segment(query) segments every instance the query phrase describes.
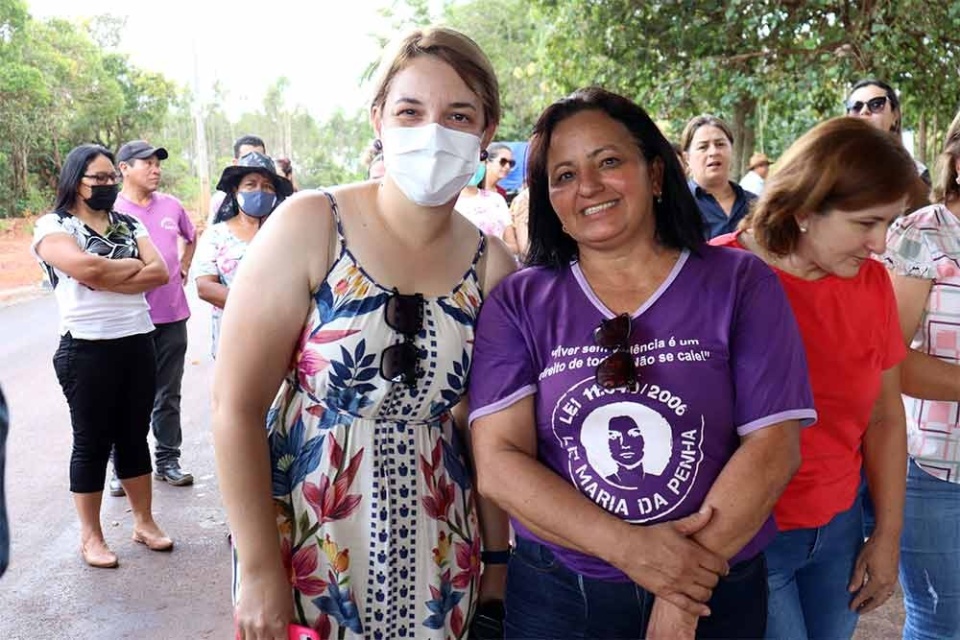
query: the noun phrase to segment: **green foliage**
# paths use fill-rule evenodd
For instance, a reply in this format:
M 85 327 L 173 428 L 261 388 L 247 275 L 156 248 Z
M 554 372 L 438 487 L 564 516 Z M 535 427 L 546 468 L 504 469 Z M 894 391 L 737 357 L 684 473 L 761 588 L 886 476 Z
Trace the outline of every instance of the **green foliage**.
M 257 135 L 264 140 L 268 154 L 274 157 L 287 157 L 292 160 L 296 183 L 301 188 L 310 188 L 348 183 L 365 178 L 366 168 L 360 163 L 363 152 L 374 136 L 365 110 L 353 114 L 337 111 L 325 121 L 319 122 L 300 106 L 289 108 L 285 96 L 289 81 L 281 76 L 266 93 L 262 110 L 244 112 L 233 122 L 223 110 L 228 94 L 222 86 L 215 87 L 214 98 L 204 109 L 203 117 L 211 190 L 215 185 L 224 168 L 233 162 L 233 140 L 245 134 Z M 182 111 L 185 105 L 180 105 L 171 115 L 172 122 L 180 128 L 179 137 L 189 143 L 184 155 L 194 161 L 192 148 L 195 137 L 192 118 Z
M 489 56 L 500 81 L 503 115 L 497 139 L 525 139 L 543 107 L 578 87 L 599 85 L 628 96 L 644 106 L 674 140 L 687 120 L 700 112 L 711 112 L 728 120 L 736 132 L 735 167 L 741 169 L 755 148 L 775 157 L 813 124 L 843 112 L 842 102 L 852 82 L 869 75 L 889 81 L 903 96 L 904 128 L 915 130 L 919 158 L 931 165 L 959 102 L 954 84 L 960 70 L 960 2 L 930 3 L 925 0 L 853 3 L 839 0 L 579 0 L 395 0 L 384 13 L 392 23 L 383 43 L 406 26 L 445 23 L 473 37 Z M 76 144 L 93 140 L 113 149 L 131 138 L 147 138 L 171 151 L 164 165 L 163 189 L 179 197 L 190 209 L 199 210 L 233 156 L 232 141 L 247 132 L 263 137 L 270 155 L 291 157 L 299 187 L 329 186 L 364 178 L 361 156 L 373 136 L 366 111 L 337 111 L 322 123 L 286 99 L 289 81 L 281 76 L 267 92 L 260 108 L 235 116 L 227 115 L 228 88 L 215 85 L 213 99 L 199 107 L 193 95 L 161 75 L 139 69 L 117 50 L 124 19 L 101 15 L 81 24 L 58 19 L 34 20 L 23 0 L 0 0 L 0 219 L 49 207 L 64 154 Z M 198 150 L 198 120 L 206 148 Z
M 106 51 L 100 43 L 116 42 L 123 21 L 106 18 L 96 20 L 97 43 L 84 26 L 60 19 L 33 20 L 20 0 L 0 0 L 0 185 L 0 218 L 41 211 L 50 206 L 63 157 L 75 145 L 84 142 L 97 142 L 114 149 L 127 138 L 146 136 L 160 128 L 175 94 L 175 87 L 164 78 L 132 67 L 124 56 Z
M 840 114 L 847 87 L 861 77 L 874 76 L 887 80 L 904 95 L 904 123 L 909 128 L 936 113 L 943 123 L 958 104 L 953 82 L 939 78 L 956 78 L 960 64 L 960 11 L 955 3 L 930 3 L 920 0 L 904 0 L 894 3 L 855 3 L 821 0 L 800 3 L 793 0 L 730 0 L 726 2 L 603 0 L 577 2 L 534 0 L 543 17 L 543 36 L 539 50 L 543 77 L 557 96 L 582 85 L 599 84 L 635 99 L 678 135 L 684 121 L 702 111 L 712 112 L 728 120 L 738 133 L 737 158 L 744 161 L 760 139 L 766 152 L 778 155 L 795 137 L 820 120 Z
M 533 123 L 538 115 L 551 101 L 541 85 L 541 73 L 537 57 L 537 47 L 539 27 L 538 16 L 527 0 L 500 0 L 493 8 L 489 2 L 449 3 L 445 9 L 443 17 L 444 22 L 468 35 L 477 42 L 488 56 L 497 73 L 501 88 L 502 117 L 497 136 L 500 140 L 524 140 L 529 137 Z
M 869 75 L 889 81 L 903 95 L 904 127 L 918 130 L 920 158 L 929 162 L 937 149 L 935 122 L 943 129 L 958 106 L 954 80 L 960 71 L 960 4 L 912 0 L 854 3 L 836 0 L 709 0 L 532 0 L 446 0 L 439 15 L 428 12 L 429 2 L 395 2 L 392 13 L 401 25 L 443 22 L 472 36 L 490 57 L 500 78 L 505 115 L 498 138 L 524 138 L 544 105 L 582 86 L 600 85 L 638 101 L 676 140 L 688 118 L 703 112 L 718 114 L 732 125 L 736 133 L 735 162 L 741 169 L 752 151 L 758 148 L 775 157 L 797 137 L 820 120 L 843 113 L 843 100 L 851 83 Z

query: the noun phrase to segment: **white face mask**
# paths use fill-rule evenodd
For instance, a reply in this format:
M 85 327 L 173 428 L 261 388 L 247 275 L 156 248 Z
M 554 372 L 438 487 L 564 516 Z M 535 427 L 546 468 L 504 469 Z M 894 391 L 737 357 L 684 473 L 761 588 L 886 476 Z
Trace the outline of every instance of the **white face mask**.
M 434 123 L 417 127 L 384 127 L 382 131 L 383 159 L 387 175 L 410 200 L 422 206 L 437 206 L 445 204 L 456 198 L 475 172 L 479 163 L 480 138 L 475 135 L 446 128 Z

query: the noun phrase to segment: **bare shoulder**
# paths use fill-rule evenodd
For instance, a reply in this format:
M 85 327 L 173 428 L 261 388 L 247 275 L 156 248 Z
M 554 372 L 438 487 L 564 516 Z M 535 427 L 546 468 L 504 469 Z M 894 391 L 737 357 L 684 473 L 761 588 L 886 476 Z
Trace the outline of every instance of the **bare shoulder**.
M 327 192 L 336 204 L 338 213 L 342 219 L 349 219 L 360 214 L 364 211 L 370 211 L 376 208 L 376 198 L 378 190 L 378 183 L 367 181 L 342 185 L 330 188 Z
M 325 274 L 330 259 L 329 250 L 331 237 L 335 232 L 331 202 L 328 196 L 320 191 L 303 191 L 295 194 L 281 203 L 264 224 L 251 248 L 251 252 L 268 255 L 273 259 L 277 259 L 298 270 L 306 270 L 312 283 L 319 282 Z
M 501 238 L 487 236 L 487 253 L 483 276 L 484 294 L 488 293 L 505 277 L 517 269 L 515 257 Z

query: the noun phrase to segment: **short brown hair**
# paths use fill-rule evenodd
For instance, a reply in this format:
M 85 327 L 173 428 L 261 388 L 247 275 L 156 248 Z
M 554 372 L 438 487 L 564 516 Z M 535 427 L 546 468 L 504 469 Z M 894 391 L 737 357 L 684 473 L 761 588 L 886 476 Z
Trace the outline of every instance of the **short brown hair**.
M 428 27 L 415 29 L 392 43 L 386 50 L 376 73 L 375 90 L 371 108 L 382 107 L 395 76 L 409 65 L 411 61 L 420 56 L 431 55 L 450 65 L 470 89 L 480 98 L 484 111 L 484 129 L 491 124 L 499 124 L 501 115 L 499 85 L 493 68 L 488 58 L 474 41 L 460 32 L 445 27 Z
M 937 161 L 931 201 L 938 203 L 947 203 L 960 198 L 960 186 L 957 182 L 958 178 L 957 163 L 960 159 L 960 112 L 959 110 L 948 130 L 944 148 Z
M 680 145 L 683 151 L 688 152 L 694 136 L 697 130 L 704 126 L 712 126 L 721 130 L 732 144 L 734 143 L 734 137 L 731 127 L 724 121 L 718 117 L 710 114 L 701 114 L 691 119 L 685 126 L 681 135 Z
M 741 224 L 741 228 L 750 228 L 759 245 L 774 255 L 784 256 L 794 252 L 801 233 L 796 218 L 799 213 L 824 215 L 832 208 L 851 211 L 893 202 L 910 194 L 917 179 L 915 164 L 899 140 L 857 118 L 838 117 L 819 124 L 798 139 L 772 168 L 771 176 L 767 178 L 762 195 L 749 216 Z

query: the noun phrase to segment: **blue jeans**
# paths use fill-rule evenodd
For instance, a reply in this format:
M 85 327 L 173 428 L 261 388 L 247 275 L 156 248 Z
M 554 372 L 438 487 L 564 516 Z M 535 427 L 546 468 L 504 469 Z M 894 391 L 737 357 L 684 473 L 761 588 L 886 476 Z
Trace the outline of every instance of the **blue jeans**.
M 901 540 L 900 583 L 904 593 L 906 620 L 903 632 L 903 639 L 960 639 L 960 485 L 941 480 L 925 472 L 911 459 L 908 466 L 907 487 L 903 534 Z
M 644 637 L 655 596 L 633 582 L 614 582 L 589 578 L 568 569 L 544 545 L 519 537 L 509 563 L 505 603 L 505 639 L 532 639 L 551 638 L 576 639 L 599 638 L 610 639 Z M 766 621 L 766 573 L 763 553 L 732 567 L 730 574 L 719 582 L 709 603 L 713 615 L 701 619 L 697 631 L 697 638 L 757 638 L 762 636 Z
M 788 639 L 851 638 L 857 624 L 858 614 L 850 610 L 849 606 L 854 596 L 847 589 L 857 557 L 863 545 L 863 521 L 861 500 L 858 496 L 851 508 L 838 514 L 826 525 L 815 528 L 797 529 L 780 532 L 765 552 L 768 566 L 769 610 L 766 637 L 772 639 Z

